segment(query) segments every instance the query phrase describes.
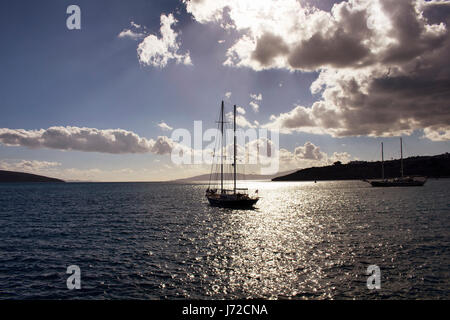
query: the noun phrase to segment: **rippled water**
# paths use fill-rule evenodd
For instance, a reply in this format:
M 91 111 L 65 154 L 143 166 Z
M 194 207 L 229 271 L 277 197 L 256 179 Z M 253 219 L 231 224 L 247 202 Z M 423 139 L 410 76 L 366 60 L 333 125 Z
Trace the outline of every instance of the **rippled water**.
M 250 183 L 249 187 L 258 189 L 261 197 L 256 210 L 234 210 L 209 207 L 204 196 L 205 186 L 148 183 L 0 184 L 0 298 L 43 298 L 50 299 L 83 298 L 111 299 L 238 298 L 350 299 L 449 298 L 450 232 L 450 180 L 431 180 L 422 188 L 373 188 L 362 182 L 277 183 L 263 182 Z M 381 268 L 381 289 L 376 291 L 367 290 L 366 268 L 373 263 Z M 81 269 L 81 290 L 68 290 L 66 286 L 66 267 L 77 264 Z

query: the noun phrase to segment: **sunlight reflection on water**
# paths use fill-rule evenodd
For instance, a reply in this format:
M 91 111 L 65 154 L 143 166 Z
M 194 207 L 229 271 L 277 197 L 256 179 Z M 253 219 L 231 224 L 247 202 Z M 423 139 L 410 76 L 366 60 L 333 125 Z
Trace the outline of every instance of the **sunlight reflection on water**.
M 361 182 L 348 182 L 262 183 L 255 182 L 247 184 L 250 189 L 259 189 L 261 198 L 255 211 L 241 210 L 212 209 L 223 214 L 220 231 L 215 237 L 227 239 L 226 245 L 216 251 L 229 252 L 226 260 L 214 259 L 212 265 L 217 274 L 214 292 L 209 292 L 212 296 L 242 297 L 243 292 L 247 298 L 261 297 L 270 298 L 331 298 L 335 297 L 348 298 L 358 294 L 372 296 L 365 287 L 365 268 L 370 264 L 381 264 L 392 263 L 400 253 L 392 242 L 396 239 L 384 234 L 382 230 L 373 230 L 373 219 L 384 220 L 390 217 L 373 215 L 383 213 L 398 215 L 408 215 L 415 211 L 415 202 L 408 208 L 402 208 L 401 193 L 406 193 L 408 197 L 416 195 L 418 190 L 393 189 L 394 197 L 384 190 L 378 191 Z M 401 239 L 411 241 L 411 236 L 407 229 L 395 236 Z M 388 200 L 397 200 L 386 207 L 385 200 L 380 198 L 380 193 L 387 196 Z M 382 228 L 392 230 L 392 222 L 385 221 Z M 378 204 L 373 202 L 381 201 L 381 212 L 377 210 Z
M 7 298 L 125 298 L 129 299 L 218 298 L 324 299 L 379 298 L 448 298 L 449 279 L 448 274 L 450 233 L 449 204 L 450 180 L 430 180 L 424 188 L 373 188 L 360 181 L 336 182 L 247 182 L 246 188 L 259 190 L 260 199 L 255 210 L 233 210 L 210 207 L 204 196 L 206 185 L 187 185 L 144 183 L 37 185 L 0 186 L 0 234 L 1 238 L 0 249 L 7 257 L 1 267 L 0 286 Z M 69 292 L 65 287 L 65 265 L 78 264 L 83 272 L 83 290 Z M 366 268 L 372 264 L 380 266 L 382 273 L 382 290 L 371 291 L 366 288 Z

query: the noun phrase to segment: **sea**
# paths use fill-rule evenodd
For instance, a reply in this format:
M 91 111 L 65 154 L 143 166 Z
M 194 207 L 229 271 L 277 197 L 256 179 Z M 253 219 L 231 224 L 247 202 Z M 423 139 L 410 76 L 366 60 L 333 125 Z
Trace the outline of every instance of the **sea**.
M 261 198 L 253 210 L 239 210 L 210 207 L 204 195 L 207 186 L 202 184 L 148 183 L 24 183 L 0 184 L 0 299 L 248 299 L 450 299 L 450 179 L 428 180 L 424 187 L 373 188 L 363 181 L 283 182 L 246 181 L 246 187 L 256 190 Z

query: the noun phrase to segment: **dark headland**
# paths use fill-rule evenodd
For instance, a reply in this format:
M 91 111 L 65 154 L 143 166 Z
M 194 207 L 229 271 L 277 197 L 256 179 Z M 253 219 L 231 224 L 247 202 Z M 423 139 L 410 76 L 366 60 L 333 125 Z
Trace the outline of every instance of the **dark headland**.
M 0 170 L 0 183 L 21 182 L 58 182 L 62 183 L 65 181 L 58 179 L 32 174 L 21 172 L 8 171 Z
M 371 179 L 381 178 L 381 161 L 375 162 L 357 161 L 353 161 L 347 164 L 342 164 L 337 161 L 334 165 L 319 167 L 314 167 L 300 170 L 290 174 L 273 178 L 272 181 L 293 181 L 348 180 Z M 410 176 L 415 175 L 426 176 L 430 178 L 441 178 L 450 177 L 450 154 L 446 153 L 441 155 L 431 156 L 424 156 L 410 157 L 403 160 L 404 164 L 404 174 Z M 385 175 L 386 178 L 399 177 L 401 164 L 399 160 L 384 161 Z

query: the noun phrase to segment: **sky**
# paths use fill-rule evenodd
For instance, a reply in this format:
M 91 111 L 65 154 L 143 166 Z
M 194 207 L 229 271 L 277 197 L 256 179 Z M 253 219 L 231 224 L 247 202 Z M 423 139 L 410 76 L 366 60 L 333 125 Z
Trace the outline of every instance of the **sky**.
M 215 127 L 220 104 L 224 99 L 227 110 L 234 104 L 239 105 L 238 124 L 244 128 L 279 129 L 280 171 L 331 164 L 335 161 L 376 160 L 380 159 L 380 143 L 384 142 L 386 159 L 399 157 L 399 136 L 404 139 L 404 156 L 441 154 L 450 151 L 450 25 L 450 1 L 398 0 L 302 0 L 193 0 L 189 1 L 161 0 L 31 1 L 17 0 L 0 2 L 0 42 L 0 169 L 30 172 L 71 180 L 94 181 L 157 181 L 177 179 L 210 172 L 207 165 L 174 164 L 170 155 L 178 142 L 170 137 L 176 129 L 183 128 L 193 132 L 194 121 L 202 121 L 204 129 Z M 74 11 L 66 12 L 71 4 L 80 8 L 80 29 L 69 29 L 66 22 L 73 17 Z

